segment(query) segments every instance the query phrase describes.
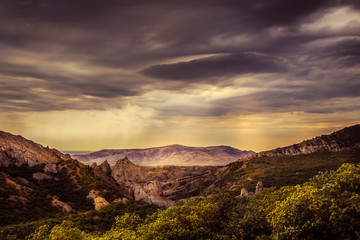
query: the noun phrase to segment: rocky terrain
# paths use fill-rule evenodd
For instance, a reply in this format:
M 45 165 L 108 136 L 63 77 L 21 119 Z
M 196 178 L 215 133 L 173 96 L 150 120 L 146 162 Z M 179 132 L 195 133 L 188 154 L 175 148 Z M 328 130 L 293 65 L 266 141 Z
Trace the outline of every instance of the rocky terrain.
M 4 132 L 0 132 L 0 223 L 3 224 L 10 222 L 14 223 L 23 219 L 36 219 L 51 216 L 60 212 L 75 212 L 95 208 L 99 209 L 99 199 L 87 199 L 86 197 L 92 189 L 98 190 L 99 195 L 108 201 L 125 197 L 121 190 L 122 190 L 111 176 L 105 175 L 73 159 L 67 154 L 63 154 L 56 150 L 45 147 L 26 139 L 21 136 L 17 136 Z M 100 169 L 106 173 L 106 170 L 102 165 Z
M 111 176 L 117 183 L 123 194 L 138 201 L 143 201 L 165 207 L 171 206 L 175 203 L 164 197 L 164 193 L 163 188 L 168 182 L 177 181 L 180 179 L 195 176 L 197 176 L 211 172 L 219 168 L 214 166 L 169 166 L 153 167 L 136 165 L 126 158 L 118 160 L 112 169 L 107 161 L 105 161 L 98 166 L 95 162 L 90 166 L 98 172 L 102 172 L 104 175 Z M 171 194 L 167 194 L 168 197 L 172 195 Z M 171 187 L 167 187 L 168 190 Z
M 101 164 L 97 164 L 98 159 L 105 159 L 107 155 L 91 160 L 91 166 L 82 163 L 54 149 L 47 148 L 21 137 L 0 131 L 0 222 L 4 225 L 26 219 L 34 220 L 44 217 L 54 216 L 60 212 L 80 212 L 86 210 L 95 209 L 99 210 L 112 203 L 123 203 L 130 200 L 138 201 L 165 207 L 172 206 L 176 200 L 185 199 L 193 197 L 203 197 L 215 191 L 232 191 L 244 195 L 253 195 L 245 189 L 252 189 L 257 186 L 254 193 L 258 193 L 267 188 L 303 183 L 320 171 L 335 169 L 345 162 L 358 163 L 360 154 L 360 125 L 355 125 L 328 135 L 324 135 L 289 146 L 259 153 L 246 157 L 222 167 L 210 166 L 146 166 L 135 163 L 126 157 L 116 160 L 112 167 L 109 161 L 104 160 Z M 150 149 L 151 153 L 138 151 L 139 156 L 153 156 L 149 161 L 155 163 L 155 156 L 176 156 L 184 153 L 191 163 L 190 156 L 201 156 L 214 154 L 218 157 L 222 155 L 239 157 L 241 151 L 227 147 L 213 147 L 197 149 L 197 151 L 183 150 L 190 147 L 176 145 L 168 147 Z M 157 162 L 164 162 L 165 157 Z M 119 155 L 114 153 L 113 158 Z M 194 153 L 200 151 L 198 155 Z
M 253 155 L 249 158 L 256 157 L 266 156 L 283 155 L 289 155 L 308 154 L 319 151 L 340 151 L 346 148 L 360 147 L 360 126 L 359 124 L 352 126 L 335 132 L 329 135 L 325 135 L 319 136 L 309 140 L 304 141 L 300 143 L 285 147 L 279 148 L 272 150 L 268 151 L 264 151 Z
M 345 162 L 360 162 L 360 125 L 358 124 L 353 126 L 345 128 L 328 135 L 324 135 L 292 145 L 268 151 L 263 151 L 229 164 L 214 171 L 203 174 L 201 177 L 196 176 L 180 180 L 170 181 L 163 186 L 165 195 L 182 197 L 187 197 L 210 193 L 212 190 L 227 189 L 236 189 L 244 187 L 240 185 L 254 184 L 258 181 L 267 176 L 268 182 L 264 182 L 265 186 L 271 179 L 282 178 L 281 181 L 295 182 L 303 176 L 309 176 L 303 178 L 306 180 L 321 170 L 335 169 Z M 284 179 L 289 176 L 291 179 Z
M 42 164 L 46 164 L 55 163 L 61 160 L 69 160 L 72 158 L 67 154 L 63 154 L 55 149 L 49 149 L 47 146 L 46 148 L 32 141 L 26 139 L 21 136 L 16 136 L 6 132 L 0 131 L 0 165 L 7 166 L 11 164 L 15 164 L 16 166 L 20 166 L 24 164 L 31 166 Z
M 100 209 L 112 202 L 123 202 L 127 199 L 149 203 L 167 207 L 173 205 L 172 201 L 163 196 L 163 183 L 177 179 L 206 173 L 219 168 L 211 166 L 164 166 L 160 167 L 138 166 L 132 163 L 126 158 L 118 160 L 112 169 L 106 160 L 99 165 L 93 163 L 91 167 L 71 158 L 69 154 L 63 154 L 56 150 L 45 147 L 19 136 L 4 132 L 0 132 L 0 206 L 5 214 L 0 219 L 4 222 L 12 220 L 8 217 L 26 217 L 31 210 L 42 214 L 31 214 L 34 218 L 51 214 L 55 214 L 60 211 L 73 212 L 91 208 Z M 90 192 L 97 192 L 92 196 Z M 19 215 L 13 214 L 16 211 Z
M 170 165 L 183 166 L 205 165 L 212 166 L 222 166 L 253 154 L 256 152 L 250 151 L 244 151 L 227 146 L 196 147 L 191 147 L 180 145 L 169 145 L 169 146 L 141 149 L 104 150 L 82 155 L 73 155 L 72 157 L 84 163 L 89 164 L 95 163 L 99 164 L 107 160 L 111 166 L 114 166 L 117 160 L 127 157 L 132 162 L 136 164 L 152 166 Z

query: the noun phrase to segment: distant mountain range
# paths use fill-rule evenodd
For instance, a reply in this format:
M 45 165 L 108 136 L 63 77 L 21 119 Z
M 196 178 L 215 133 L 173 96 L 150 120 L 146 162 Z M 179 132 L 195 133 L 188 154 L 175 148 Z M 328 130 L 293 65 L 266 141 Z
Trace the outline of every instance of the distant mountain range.
M 83 155 L 72 155 L 72 157 L 84 163 L 89 164 L 95 163 L 99 164 L 106 160 L 108 161 L 111 166 L 114 166 L 117 160 L 127 157 L 132 162 L 136 164 L 151 166 L 171 165 L 182 166 L 207 165 L 208 166 L 222 166 L 238 160 L 256 153 L 253 151 L 244 151 L 228 146 L 193 147 L 178 145 L 169 145 L 169 146 L 140 149 L 103 150 Z

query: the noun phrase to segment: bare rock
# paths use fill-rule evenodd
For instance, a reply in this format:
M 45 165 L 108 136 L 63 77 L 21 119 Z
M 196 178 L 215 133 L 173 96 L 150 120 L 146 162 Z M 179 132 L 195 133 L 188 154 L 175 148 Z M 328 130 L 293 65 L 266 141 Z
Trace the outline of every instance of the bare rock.
M 263 185 L 264 184 L 260 181 L 259 181 L 256 186 L 255 193 L 256 194 L 261 194 L 264 188 Z
M 51 196 L 52 200 L 51 202 L 52 206 L 59 208 L 66 212 L 71 212 L 73 211 L 72 207 L 68 204 L 59 200 L 60 199 L 56 196 Z
M 110 175 L 111 173 L 111 168 L 107 160 L 104 161 L 104 162 L 99 165 L 100 170 L 107 175 Z
M 143 183 L 134 183 L 134 196 L 135 200 L 139 201 L 143 201 L 148 203 L 153 204 L 160 206 L 169 207 L 174 205 L 174 202 L 166 198 L 161 196 L 163 193 L 162 187 L 158 181 L 151 181 L 153 182 Z
M 332 151 L 334 152 L 349 148 L 357 147 L 360 143 L 360 137 L 359 139 L 360 131 L 360 124 L 356 124 L 358 125 L 351 126 L 335 132 L 329 135 L 323 135 L 318 137 L 285 147 L 273 149 L 274 150 L 260 152 L 248 158 L 249 159 L 256 157 L 266 156 L 289 155 L 308 154 L 319 151 Z
M 69 160 L 72 158 L 70 156 L 62 153 L 54 149 L 50 149 L 34 142 L 26 139 L 21 136 L 16 136 L 6 132 L 0 131 L 0 165 L 4 166 L 8 166 L 11 164 L 15 164 L 16 166 L 27 165 L 31 167 L 36 165 L 52 163 L 56 163 L 62 160 Z
M 248 196 L 249 195 L 248 191 L 244 188 L 242 188 L 241 191 L 240 195 L 243 196 Z
M 57 170 L 56 164 L 49 163 L 50 164 L 46 164 L 44 167 L 44 172 L 47 173 L 55 173 L 59 172 Z
M 18 181 L 19 179 L 21 183 L 22 181 L 22 183 L 27 185 L 28 183 L 29 185 L 29 181 L 26 179 L 22 177 L 17 177 Z
M 52 178 L 52 177 L 44 173 L 40 172 L 33 173 L 33 178 L 39 181 L 43 180 L 44 179 L 48 179 Z
M 129 201 L 127 198 L 118 198 L 114 200 L 113 203 L 125 203 Z
M 94 162 L 91 166 L 91 168 L 95 169 L 95 170 L 100 168 L 98 167 L 96 162 Z
M 86 199 L 92 199 L 93 200 L 98 196 L 99 192 L 98 190 L 91 190 L 87 196 L 86 195 Z
M 109 203 L 106 199 L 105 199 L 102 197 L 96 197 L 94 200 L 95 210 L 99 210 L 104 207 L 110 204 Z

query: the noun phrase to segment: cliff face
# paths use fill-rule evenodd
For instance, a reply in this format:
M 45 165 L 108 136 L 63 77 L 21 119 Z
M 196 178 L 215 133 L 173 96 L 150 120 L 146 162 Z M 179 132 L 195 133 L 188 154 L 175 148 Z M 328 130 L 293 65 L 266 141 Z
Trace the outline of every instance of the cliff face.
M 62 153 L 54 149 L 45 148 L 39 144 L 33 142 L 26 139 L 21 136 L 16 136 L 6 132 L 0 131 L 0 166 L 8 166 L 14 163 L 16 166 L 20 166 L 24 164 L 31 166 L 42 164 L 47 164 L 54 163 L 58 162 L 62 160 L 69 160 L 71 159 L 70 155 Z
M 300 143 L 289 146 L 268 151 L 264 151 L 256 154 L 249 158 L 256 157 L 266 156 L 283 155 L 289 155 L 308 154 L 320 151 L 339 151 L 346 148 L 360 147 L 360 126 L 359 124 L 352 126 L 335 132 L 329 135 L 325 135 L 319 136 L 309 140 L 304 141 Z
M 166 184 L 167 191 L 169 188 L 167 183 L 177 179 L 189 177 L 210 172 L 218 168 L 219 167 L 202 166 L 204 167 L 196 166 L 184 167 L 174 166 L 154 167 L 140 166 L 133 163 L 126 158 L 117 161 L 115 166 L 111 169 L 111 175 L 116 181 L 126 196 L 149 203 L 167 207 L 173 205 L 173 202 L 163 196 L 163 190 Z
M 73 157 L 85 163 L 90 164 L 94 162 L 98 163 L 98 164 L 106 160 L 110 163 L 113 167 L 118 159 L 122 159 L 126 157 L 136 164 L 151 166 L 171 165 L 182 166 L 190 166 L 199 165 L 218 166 L 225 165 L 229 163 L 248 156 L 255 153 L 252 151 L 243 151 L 227 146 L 197 147 L 191 147 L 179 145 L 169 145 L 169 146 L 141 149 L 131 149 L 109 150 L 105 150 L 83 155 L 73 155 Z

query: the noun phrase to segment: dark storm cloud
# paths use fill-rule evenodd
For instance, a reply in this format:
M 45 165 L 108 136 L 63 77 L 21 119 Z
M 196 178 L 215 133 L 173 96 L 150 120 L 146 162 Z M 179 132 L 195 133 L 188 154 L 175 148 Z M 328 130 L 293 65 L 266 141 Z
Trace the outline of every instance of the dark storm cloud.
M 353 39 L 349 39 L 341 41 L 333 45 L 322 48 L 320 53 L 316 56 L 314 57 L 330 58 L 337 66 L 337 67 L 341 66 L 342 67 L 351 67 L 360 64 L 360 39 L 352 38 Z
M 315 113 L 330 113 L 340 111 L 349 111 L 360 110 L 360 105 L 355 101 L 351 101 L 360 97 L 360 84 L 358 80 L 338 82 L 335 80 L 330 80 L 325 82 L 321 82 L 313 85 L 299 87 L 299 86 L 288 87 L 285 91 L 282 89 L 275 89 L 253 93 L 245 95 L 226 98 L 214 101 L 211 104 L 214 109 L 221 109 L 220 114 L 223 115 L 231 113 L 244 114 L 280 112 L 289 111 L 301 111 Z M 336 101 L 340 102 L 340 105 L 333 105 Z M 356 79 L 360 79 L 358 75 Z
M 250 73 L 282 72 L 286 72 L 286 60 L 272 56 L 252 53 L 238 53 L 224 56 L 203 58 L 187 62 L 183 62 L 172 64 L 156 65 L 142 71 L 141 73 L 148 76 L 162 79 L 185 80 L 191 81 L 195 78 L 206 78 L 213 77 L 230 76 L 239 74 Z
M 258 111 L 281 110 L 311 110 L 307 105 L 314 101 L 326 101 L 335 97 L 357 97 L 359 86 L 355 83 L 358 78 L 358 71 L 349 72 L 344 69 L 359 65 L 359 35 L 355 28 L 348 28 L 346 32 L 301 31 L 303 24 L 314 23 L 326 14 L 340 7 L 360 9 L 359 1 L 345 0 L 272 0 L 227 0 L 171 1 L 67 0 L 59 1 L 37 0 L 2 0 L 0 4 L 0 84 L 0 100 L 4 105 L 0 107 L 8 109 L 12 106 L 30 110 L 90 109 L 110 105 L 127 97 L 139 97 L 155 89 L 177 92 L 200 88 L 202 83 L 220 86 L 233 84 L 232 78 L 239 75 L 257 76 L 268 73 L 267 78 L 248 83 L 257 88 L 270 87 L 251 94 L 233 97 L 241 102 L 254 103 Z M 230 107 L 232 100 L 226 98 L 209 106 L 183 107 L 176 105 L 158 110 L 169 113 L 177 112 L 187 116 L 192 114 L 217 116 L 240 111 Z M 313 47 L 309 44 L 318 40 L 344 36 L 344 40 Z M 268 85 L 283 78 L 282 86 Z M 329 74 L 334 75 L 334 68 L 339 69 L 336 81 Z M 254 112 L 250 103 L 243 112 Z M 190 56 L 214 54 L 214 57 L 192 57 Z M 300 88 L 294 82 L 300 81 L 307 87 Z M 36 99 L 28 103 L 8 100 L 27 100 Z M 75 63 L 71 68 L 61 66 L 67 63 Z M 170 60 L 180 57 L 196 60 Z M 238 83 L 234 87 L 246 86 Z M 69 98 L 78 100 L 72 103 Z M 37 88 L 46 89 L 39 92 Z

